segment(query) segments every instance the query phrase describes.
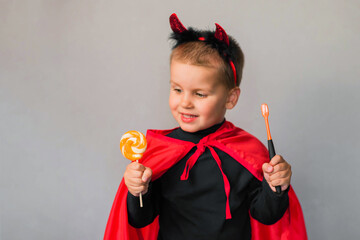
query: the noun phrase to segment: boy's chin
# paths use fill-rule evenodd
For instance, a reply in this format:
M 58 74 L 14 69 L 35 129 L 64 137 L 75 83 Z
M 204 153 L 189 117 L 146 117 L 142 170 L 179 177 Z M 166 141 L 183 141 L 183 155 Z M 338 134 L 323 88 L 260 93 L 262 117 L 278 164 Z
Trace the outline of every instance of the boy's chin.
M 208 127 L 196 125 L 194 124 L 179 123 L 180 128 L 183 130 L 183 131 L 192 133 L 200 131 L 205 129 L 208 128 Z
M 177 121 L 179 125 L 179 126 L 183 131 L 187 132 L 192 133 L 207 129 L 217 124 L 221 123 L 224 119 L 221 119 L 223 120 L 207 122 L 206 124 L 197 122 L 196 121 L 191 123 L 187 123 L 180 120 L 181 121 Z M 199 120 L 198 118 L 197 121 Z
M 178 123 L 180 128 L 184 131 L 189 132 L 191 133 L 196 132 L 200 130 L 203 130 L 201 129 L 200 128 L 200 127 L 193 124 L 192 125 L 187 123 L 179 122 Z
M 196 130 L 198 129 L 188 128 L 180 126 L 181 129 L 186 132 L 193 133 L 201 130 L 203 129 Z

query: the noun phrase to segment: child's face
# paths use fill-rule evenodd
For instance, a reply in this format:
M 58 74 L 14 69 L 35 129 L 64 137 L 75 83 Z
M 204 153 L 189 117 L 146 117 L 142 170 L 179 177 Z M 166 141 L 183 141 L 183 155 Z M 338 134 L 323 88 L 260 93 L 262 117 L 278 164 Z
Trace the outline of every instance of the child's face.
M 194 132 L 208 128 L 223 121 L 226 110 L 232 108 L 229 104 L 229 91 L 218 79 L 218 70 L 214 67 L 207 67 L 188 64 L 172 59 L 170 67 L 171 85 L 169 100 L 169 105 L 173 116 L 184 131 L 190 132 Z

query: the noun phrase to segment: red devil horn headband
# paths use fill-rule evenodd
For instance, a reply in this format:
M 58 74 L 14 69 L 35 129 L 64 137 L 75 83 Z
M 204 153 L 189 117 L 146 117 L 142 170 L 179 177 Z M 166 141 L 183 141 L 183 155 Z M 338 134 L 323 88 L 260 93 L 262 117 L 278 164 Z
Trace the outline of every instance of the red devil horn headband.
M 229 39 L 227 33 L 225 31 L 219 24 L 215 23 L 216 27 L 216 31 L 214 35 L 217 40 L 218 38 L 218 40 L 227 44 L 228 47 L 229 45 Z
M 170 25 L 172 30 L 175 34 L 179 34 L 182 35 L 189 32 L 189 30 L 185 28 L 175 13 L 173 13 L 170 17 Z M 215 39 L 219 41 L 220 42 L 225 43 L 228 48 L 230 45 L 229 38 L 226 32 L 225 31 L 219 24 L 215 23 L 216 27 L 216 30 L 214 34 Z M 236 70 L 235 66 L 232 60 L 229 57 L 229 64 L 233 72 L 235 85 L 237 84 Z M 211 41 L 202 36 L 199 37 L 193 40 L 193 41 L 197 40 L 202 41 Z
M 171 28 L 173 31 L 173 32 L 181 34 L 182 33 L 186 31 L 187 31 L 187 30 L 180 21 L 175 13 L 173 13 L 170 17 L 170 24 Z

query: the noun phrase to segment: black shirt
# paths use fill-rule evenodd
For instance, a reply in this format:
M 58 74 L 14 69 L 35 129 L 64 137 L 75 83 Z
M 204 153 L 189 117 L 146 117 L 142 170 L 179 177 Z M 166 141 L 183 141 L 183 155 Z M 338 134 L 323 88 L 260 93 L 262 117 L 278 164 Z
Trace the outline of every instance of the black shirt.
M 200 240 L 220 240 L 251 239 L 251 232 L 249 210 L 252 217 L 265 224 L 273 224 L 282 217 L 288 206 L 288 198 L 287 191 L 277 194 L 270 189 L 265 179 L 261 182 L 256 178 L 244 167 L 226 153 L 215 148 L 216 152 L 221 160 L 222 168 L 229 181 L 231 188 L 229 199 L 232 219 L 225 220 L 226 197 L 223 180 L 219 167 L 208 149 L 201 155 L 191 170 L 187 180 L 179 180 L 184 170 L 186 162 L 196 149 L 194 147 L 186 156 L 173 166 L 160 178 L 150 184 L 149 191 L 143 196 L 144 208 L 139 208 L 139 198 L 134 196 L 129 193 L 127 199 L 129 222 L 133 227 L 143 227 L 150 224 L 158 214 L 160 227 L 158 240 L 189 240 L 193 239 Z M 202 138 L 215 131 L 224 123 L 220 123 L 208 129 L 193 133 L 186 132 L 179 128 L 167 135 L 173 138 L 198 143 Z

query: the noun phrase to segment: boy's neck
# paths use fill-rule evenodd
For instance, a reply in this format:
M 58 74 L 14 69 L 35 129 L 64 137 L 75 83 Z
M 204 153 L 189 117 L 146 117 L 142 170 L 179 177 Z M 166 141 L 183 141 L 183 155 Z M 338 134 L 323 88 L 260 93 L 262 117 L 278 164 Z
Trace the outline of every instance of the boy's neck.
M 200 141 L 201 139 L 210 134 L 215 132 L 223 125 L 226 120 L 225 119 L 220 123 L 216 124 L 206 129 L 201 130 L 196 132 L 187 132 L 179 128 L 177 132 L 178 137 L 183 140 L 190 141 L 196 143 Z

